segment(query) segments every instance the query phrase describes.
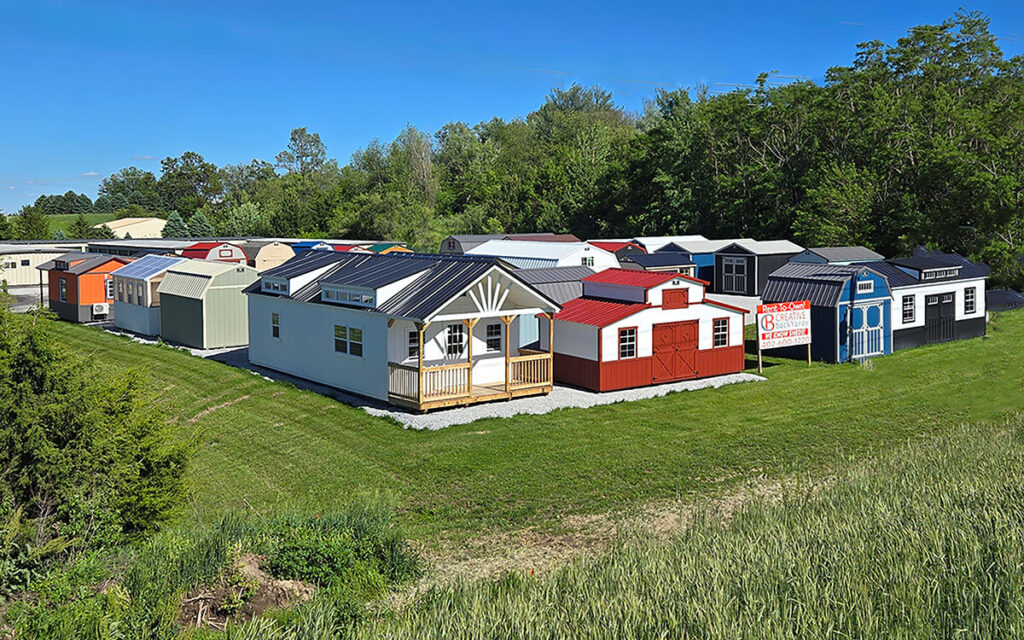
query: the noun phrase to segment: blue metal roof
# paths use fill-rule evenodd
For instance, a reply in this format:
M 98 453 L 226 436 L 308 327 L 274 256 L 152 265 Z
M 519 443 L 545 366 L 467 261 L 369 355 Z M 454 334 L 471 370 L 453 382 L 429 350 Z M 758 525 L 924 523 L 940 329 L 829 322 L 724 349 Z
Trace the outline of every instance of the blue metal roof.
M 141 280 L 147 280 L 186 260 L 185 258 L 173 256 L 154 255 L 150 254 L 142 257 L 112 272 L 112 275 L 120 277 Z

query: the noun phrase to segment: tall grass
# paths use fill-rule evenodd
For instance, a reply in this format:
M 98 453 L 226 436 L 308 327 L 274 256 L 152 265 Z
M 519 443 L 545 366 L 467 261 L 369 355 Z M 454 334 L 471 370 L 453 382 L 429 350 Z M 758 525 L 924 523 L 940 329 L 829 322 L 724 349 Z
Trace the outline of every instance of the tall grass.
M 727 524 L 709 512 L 668 545 L 638 536 L 625 537 L 601 557 L 578 561 L 548 577 L 529 578 L 516 573 L 495 581 L 432 589 L 413 604 L 360 630 L 364 638 L 915 638 L 1024 638 L 1024 421 L 1018 418 L 1003 428 L 964 426 L 936 439 L 923 439 L 876 460 L 839 470 L 834 483 L 819 492 L 810 485 L 789 489 L 779 504 L 752 503 Z

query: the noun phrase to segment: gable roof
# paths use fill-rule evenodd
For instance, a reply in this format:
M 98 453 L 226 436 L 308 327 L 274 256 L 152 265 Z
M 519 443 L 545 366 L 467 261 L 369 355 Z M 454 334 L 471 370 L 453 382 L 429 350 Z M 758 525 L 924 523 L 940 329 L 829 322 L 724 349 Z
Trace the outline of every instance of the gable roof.
M 607 326 L 650 307 L 650 304 L 640 303 L 625 303 L 601 300 L 590 298 L 578 298 L 566 302 L 560 311 L 554 314 L 554 319 L 565 321 L 602 327 Z
M 757 255 L 795 254 L 801 252 L 805 249 L 787 240 L 778 240 L 764 241 L 743 239 L 736 241 L 724 246 L 716 251 L 725 252 L 733 247 L 738 247 L 752 254 Z
M 645 248 L 634 242 L 626 240 L 618 240 L 614 241 L 606 240 L 590 240 L 588 243 L 604 250 L 614 253 L 627 247 L 631 246 L 635 247 L 642 252 L 646 252 Z
M 834 306 L 838 303 L 845 285 L 854 276 L 863 271 L 873 272 L 885 278 L 885 274 L 875 269 L 873 265 L 845 265 L 802 263 L 789 262 L 770 274 L 762 296 L 765 303 L 808 299 L 813 306 Z
M 622 262 L 631 262 L 644 268 L 659 267 L 689 266 L 694 265 L 691 254 L 684 251 L 662 251 L 650 254 L 633 254 L 622 257 Z
M 674 241 L 667 244 L 658 250 L 658 253 L 663 253 L 684 251 L 694 254 L 706 254 L 713 253 L 728 245 L 742 241 L 754 241 L 750 238 L 734 238 L 730 239 L 718 239 L 686 240 Z
M 492 239 L 470 249 L 466 253 L 473 255 L 488 256 L 507 258 L 531 258 L 556 261 L 567 257 L 583 248 L 589 248 L 598 251 L 604 251 L 582 242 L 547 242 L 531 240 L 514 240 Z
M 1024 295 L 1011 289 L 995 289 L 986 291 L 986 309 L 995 312 L 1021 308 L 1024 308 Z
M 51 260 L 38 265 L 36 269 L 42 271 L 47 271 L 56 270 L 56 262 L 78 263 L 68 267 L 64 272 L 79 275 L 86 273 L 112 260 L 115 260 L 123 264 L 131 263 L 131 259 L 125 257 L 113 256 L 105 254 L 74 252 L 69 252 Z
M 961 255 L 955 253 L 949 254 L 921 249 L 915 251 L 915 256 L 876 262 L 858 263 L 858 265 L 870 268 L 884 275 L 889 281 L 890 287 L 896 288 L 951 281 L 984 278 L 990 274 L 990 268 L 986 264 L 972 262 Z M 919 271 L 923 269 L 937 269 L 959 267 L 958 273 L 953 276 L 923 280 L 906 270 Z
M 571 242 L 578 243 L 582 240 L 573 234 L 563 233 L 565 234 L 547 233 L 526 233 L 524 234 L 511 234 L 503 236 L 503 239 L 515 241 L 557 242 Z
M 652 253 L 671 243 L 677 243 L 697 241 L 707 241 L 706 236 L 696 234 L 690 235 L 675 235 L 634 237 L 632 241 L 641 245 L 647 252 Z
M 844 261 L 851 262 L 882 260 L 884 256 L 863 246 L 820 247 L 808 248 L 807 251 L 813 253 L 830 262 Z
M 147 280 L 186 260 L 185 258 L 150 254 L 142 257 L 114 271 L 111 275 L 124 278 L 129 278 L 139 280 Z
M 372 311 L 404 318 L 425 319 L 489 271 L 496 269 L 539 295 L 554 307 L 559 306 L 556 302 L 517 277 L 518 272 L 506 269 L 493 257 L 405 253 L 380 254 L 341 252 L 312 252 L 312 256 L 303 255 L 265 272 L 263 276 L 294 277 L 326 266 L 330 267 L 314 281 L 297 291 L 286 293 L 263 292 L 258 281 L 246 288 L 245 293 L 291 298 L 303 302 L 319 302 L 322 283 L 375 288 L 420 274 L 408 284 Z
M 158 292 L 162 295 L 175 295 L 181 297 L 198 299 L 203 297 L 207 288 L 216 277 L 228 272 L 241 269 L 249 271 L 255 276 L 256 272 L 253 268 L 238 264 L 213 261 L 190 259 L 182 262 L 168 269 L 158 288 Z
M 113 230 L 142 223 L 153 222 L 153 221 L 166 223 L 165 219 L 154 217 L 127 217 L 109 221 L 95 225 L 93 225 L 93 228 L 99 228 L 105 225 Z
M 610 268 L 586 277 L 582 280 L 585 282 L 628 286 L 649 289 L 674 279 L 681 277 L 679 273 L 663 272 L 653 272 L 637 270 Z

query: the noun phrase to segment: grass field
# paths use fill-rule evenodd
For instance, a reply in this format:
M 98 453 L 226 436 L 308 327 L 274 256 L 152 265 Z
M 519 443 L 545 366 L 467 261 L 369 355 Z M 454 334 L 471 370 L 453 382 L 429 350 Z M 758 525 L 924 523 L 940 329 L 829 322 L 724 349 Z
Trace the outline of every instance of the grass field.
M 327 511 L 348 502 L 353 494 L 383 492 L 395 496 L 406 531 L 419 540 L 457 539 L 529 526 L 556 527 L 564 515 L 626 510 L 648 503 L 713 491 L 754 476 L 820 470 L 845 457 L 868 455 L 963 422 L 999 419 L 1024 408 L 1024 312 L 994 317 L 987 338 L 915 349 L 860 365 L 817 365 L 770 359 L 765 381 L 582 410 L 561 410 L 546 415 L 486 420 L 437 432 L 412 432 L 325 397 L 164 347 L 142 345 L 87 327 L 53 321 L 53 331 L 67 347 L 95 362 L 103 374 L 145 375 L 155 399 L 194 450 L 189 476 L 191 495 L 185 516 L 207 516 L 220 509 Z
M 66 233 L 77 217 L 76 215 L 70 214 L 59 214 L 57 215 L 48 215 L 49 229 L 51 234 L 60 229 Z M 85 217 L 90 226 L 103 223 L 109 222 L 115 219 L 115 214 L 85 214 Z

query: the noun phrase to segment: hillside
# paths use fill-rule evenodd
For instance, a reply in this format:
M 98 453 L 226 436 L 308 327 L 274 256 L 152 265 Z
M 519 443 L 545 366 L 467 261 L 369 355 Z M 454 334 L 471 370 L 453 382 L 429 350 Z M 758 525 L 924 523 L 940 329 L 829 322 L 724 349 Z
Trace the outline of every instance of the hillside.
M 68 214 L 58 214 L 54 215 L 47 215 L 46 218 L 49 224 L 49 229 L 51 234 L 55 232 L 59 229 L 63 231 L 67 234 L 69 229 L 76 219 L 78 215 Z M 115 219 L 115 214 L 85 214 L 85 218 L 89 225 L 94 225 L 109 222 Z
M 827 468 L 844 457 L 867 455 L 919 435 L 943 431 L 962 422 L 1000 419 L 1024 408 L 1024 313 L 996 315 L 985 338 L 915 349 L 871 361 L 868 365 L 814 365 L 770 358 L 766 383 L 739 385 L 590 409 L 560 410 L 547 415 L 486 420 L 433 433 L 410 432 L 334 400 L 168 348 L 142 345 L 88 327 L 54 322 L 52 328 L 63 343 L 111 374 L 133 368 L 144 376 L 156 402 L 172 419 L 179 437 L 193 444 L 188 517 L 237 508 L 265 513 L 294 509 L 311 512 L 333 508 L 355 494 L 383 492 L 395 496 L 402 520 L 415 538 L 436 544 L 531 527 L 560 529 L 566 516 L 626 510 L 659 501 L 718 491 L 748 478 Z

